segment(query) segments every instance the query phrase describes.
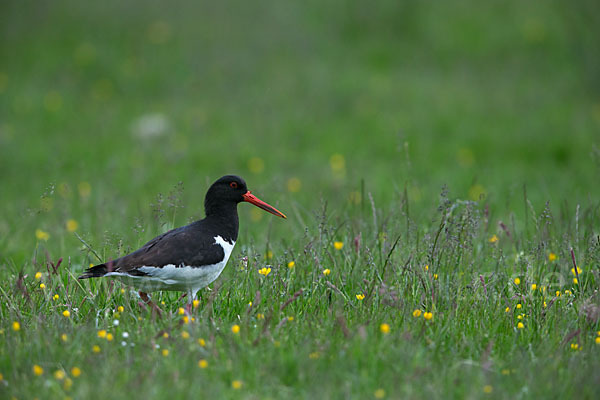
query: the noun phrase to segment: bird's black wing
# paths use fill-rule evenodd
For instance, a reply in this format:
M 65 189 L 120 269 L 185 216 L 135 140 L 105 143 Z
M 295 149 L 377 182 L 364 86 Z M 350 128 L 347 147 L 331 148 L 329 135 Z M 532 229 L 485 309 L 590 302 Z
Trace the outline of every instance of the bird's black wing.
M 166 265 L 201 267 L 207 265 L 215 264 L 222 261 L 224 257 L 223 248 L 215 242 L 214 236 L 203 234 L 189 225 L 166 232 L 151 240 L 137 250 L 120 258 L 89 268 L 79 278 L 83 279 L 87 278 L 104 276 L 107 272 L 121 272 L 133 275 L 147 275 L 138 269 L 143 266 L 150 266 L 160 268 Z

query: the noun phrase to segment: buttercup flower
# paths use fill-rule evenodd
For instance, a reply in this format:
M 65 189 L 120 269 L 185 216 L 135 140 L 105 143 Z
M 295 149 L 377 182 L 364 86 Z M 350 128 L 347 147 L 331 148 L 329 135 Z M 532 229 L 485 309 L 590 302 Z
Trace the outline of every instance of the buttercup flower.
M 44 371 L 42 367 L 36 364 L 35 363 L 32 368 L 34 375 L 38 376 L 42 375 Z
M 412 314 L 413 316 L 413 317 L 417 318 L 421 316 L 422 312 L 420 309 L 415 309 Z
M 337 250 L 341 250 L 343 248 L 344 244 L 343 242 L 339 241 L 335 241 L 334 244 L 334 248 Z
M 388 334 L 390 331 L 390 326 L 386 323 L 382 323 L 380 326 L 380 331 L 384 334 Z
M 295 264 L 295 262 L 294 261 L 290 261 L 287 265 L 287 267 L 291 269 L 294 268 Z
M 40 229 L 37 229 L 35 232 L 36 238 L 39 240 L 47 241 L 50 237 L 49 233 L 46 232 Z
M 73 219 L 69 219 L 66 223 L 66 228 L 69 232 L 73 232 L 77 230 L 78 229 L 78 225 L 77 221 Z
M 330 269 L 325 269 L 321 272 L 326 276 L 328 276 L 330 273 L 331 272 Z
M 239 325 L 236 324 L 231 327 L 231 331 L 235 334 L 237 334 L 240 332 L 240 328 Z
M 232 388 L 237 390 L 241 388 L 243 386 L 243 382 L 239 380 L 233 380 L 231 386 L 232 384 Z
M 259 273 L 260 274 L 266 276 L 271 273 L 271 268 L 264 267 L 258 271 Z
M 204 359 L 202 359 L 198 361 L 198 364 L 199 368 L 204 369 L 208 367 L 208 362 Z
M 365 296 L 364 294 L 356 294 L 356 296 L 357 300 L 361 301 L 362 300 L 366 297 Z
M 548 256 L 548 260 L 551 262 L 555 261 L 557 258 L 556 254 L 551 252 L 550 252 Z
M 423 315 L 426 320 L 431 320 L 433 317 L 433 313 L 431 312 L 425 312 Z

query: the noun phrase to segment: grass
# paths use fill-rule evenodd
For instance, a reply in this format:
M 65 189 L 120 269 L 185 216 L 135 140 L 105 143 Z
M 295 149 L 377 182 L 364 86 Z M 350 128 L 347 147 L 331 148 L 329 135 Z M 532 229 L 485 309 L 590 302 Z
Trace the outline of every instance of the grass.
M 0 202 L 0 398 L 152 398 L 200 396 L 222 398 L 597 398 L 600 371 L 600 311 L 599 162 L 597 54 L 589 49 L 597 36 L 596 5 L 583 1 L 570 7 L 560 2 L 510 2 L 500 5 L 469 1 L 424 4 L 417 2 L 382 2 L 368 7 L 340 2 L 199 4 L 188 2 L 166 8 L 162 2 L 87 4 L 68 1 L 2 4 L 0 45 L 0 169 L 3 181 Z M 253 192 L 288 215 L 286 222 L 247 205 L 240 205 L 241 234 L 229 264 L 218 281 L 199 293 L 199 302 L 188 323 L 178 311 L 184 304 L 177 293 L 154 294 L 166 314 L 155 319 L 129 288 L 113 281 L 76 281 L 75 276 L 91 263 L 127 253 L 163 231 L 201 217 L 203 195 L 211 182 L 231 171 L 244 176 Z

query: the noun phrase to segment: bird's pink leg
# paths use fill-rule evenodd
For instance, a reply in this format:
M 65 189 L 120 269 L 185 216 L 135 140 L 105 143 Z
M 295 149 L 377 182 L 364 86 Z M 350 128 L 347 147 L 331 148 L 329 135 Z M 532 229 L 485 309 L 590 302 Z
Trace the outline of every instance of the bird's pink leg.
M 156 312 L 156 313 L 160 318 L 162 315 L 162 310 L 153 302 L 151 300 L 147 293 L 140 291 L 139 290 L 139 295 L 145 304 L 151 307 L 153 313 Z

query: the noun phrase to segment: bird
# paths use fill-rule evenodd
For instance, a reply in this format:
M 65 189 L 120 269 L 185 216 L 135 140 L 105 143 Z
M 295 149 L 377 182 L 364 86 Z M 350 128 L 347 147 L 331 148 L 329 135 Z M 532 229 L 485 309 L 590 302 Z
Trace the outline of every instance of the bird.
M 207 191 L 204 202 L 205 218 L 184 226 L 170 230 L 154 238 L 138 249 L 122 257 L 88 268 L 77 279 L 84 279 L 106 277 L 117 279 L 137 289 L 142 300 L 160 313 L 160 309 L 153 304 L 147 293 L 157 291 L 185 291 L 188 298 L 186 312 L 191 312 L 192 303 L 198 291 L 207 286 L 218 278 L 228 261 L 237 240 L 239 227 L 237 205 L 242 202 L 248 202 L 274 215 L 286 219 L 286 215 L 267 203 L 259 199 L 248 190 L 246 182 L 241 177 L 234 175 L 226 175 L 215 181 Z

